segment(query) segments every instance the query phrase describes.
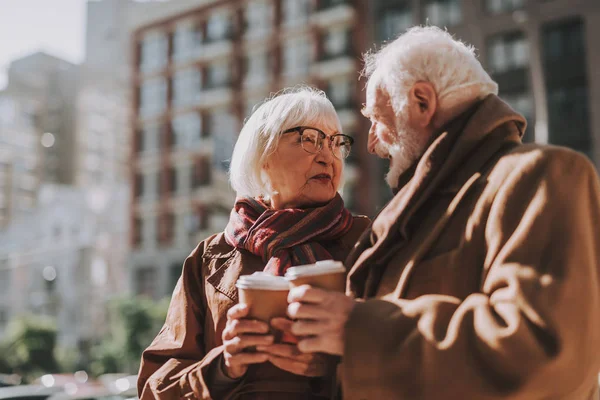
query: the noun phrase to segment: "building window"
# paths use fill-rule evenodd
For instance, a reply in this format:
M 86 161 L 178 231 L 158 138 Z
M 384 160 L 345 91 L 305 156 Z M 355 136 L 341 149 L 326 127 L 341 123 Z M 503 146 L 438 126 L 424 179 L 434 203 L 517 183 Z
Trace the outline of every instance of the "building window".
M 518 112 L 522 114 L 528 121 L 528 127 L 523 138 L 526 142 L 534 142 L 534 106 L 529 87 L 529 49 L 528 42 L 523 33 L 516 31 L 493 36 L 487 40 L 487 62 L 491 75 L 500 87 L 500 96 Z
M 210 89 L 215 88 L 226 86 L 230 83 L 231 74 L 230 70 L 230 66 L 227 60 L 220 60 L 222 61 L 215 62 L 211 64 L 207 67 L 207 81 L 205 86 Z
M 591 157 L 592 153 L 589 120 L 589 101 L 587 93 L 587 87 L 583 85 L 576 85 L 548 89 L 548 97 L 549 135 L 550 143 L 569 147 L 573 149 L 584 153 Z
M 202 157 L 195 160 L 194 161 L 192 173 L 192 180 L 191 184 L 192 188 L 196 189 L 196 188 L 208 185 L 211 183 L 211 169 L 210 162 L 206 158 Z
M 246 36 L 254 38 L 266 36 L 271 33 L 273 22 L 274 12 L 272 0 L 252 0 L 248 2 L 245 13 L 246 19 L 246 25 L 247 29 Z
M 285 25 L 300 25 L 306 23 L 308 19 L 309 5 L 308 0 L 283 0 L 283 17 Z
M 461 0 L 427 0 L 425 3 L 424 14 L 426 23 L 442 27 L 451 27 L 460 24 L 462 21 Z
M 200 141 L 202 134 L 202 122 L 201 115 L 198 113 L 194 112 L 181 115 L 172 120 L 171 124 L 175 147 L 181 149 L 187 149 L 196 147 Z
M 312 58 L 311 53 L 311 48 L 309 38 L 305 36 L 291 38 L 286 43 L 283 50 L 283 67 L 284 75 L 289 76 L 304 76 L 308 74 L 309 70 L 309 66 Z
M 231 18 L 230 13 L 226 10 L 221 9 L 213 12 L 210 16 L 207 22 L 207 41 L 217 41 L 227 39 L 231 36 Z
M 587 79 L 584 31 L 584 25 L 581 19 L 573 19 L 548 24 L 542 27 L 543 41 L 543 52 L 549 123 L 549 139 L 550 143 L 569 147 L 575 150 L 583 152 L 592 158 L 592 142 L 590 126 L 590 109 Z
M 524 0 L 484 0 L 484 7 L 487 12 L 491 14 L 509 13 L 510 12 L 524 8 Z
M 143 151 L 146 144 L 145 145 L 144 136 L 144 132 L 142 129 L 138 129 L 135 131 L 134 138 L 134 150 L 137 154 Z
M 162 170 L 160 174 L 161 180 L 160 185 L 163 193 L 171 194 L 176 192 L 176 179 L 177 177 L 176 170 L 173 166 L 169 166 Z
M 134 196 L 134 198 L 139 198 L 143 196 L 144 194 L 144 179 L 142 174 L 138 173 L 135 174 Z
M 378 17 L 376 27 L 377 41 L 382 42 L 394 39 L 404 32 L 413 25 L 413 16 L 409 1 L 405 0 L 389 0 L 385 2 L 380 2 L 380 8 L 377 12 Z
M 328 82 L 326 91 L 329 98 L 336 109 L 343 109 L 348 108 L 352 106 L 352 101 L 354 92 L 354 88 L 353 81 L 348 78 L 343 77 L 339 78 L 335 78 Z
M 146 267 L 144 268 L 140 268 L 136 270 L 135 274 L 136 294 L 140 296 L 146 296 L 154 299 L 157 294 L 157 270 L 152 267 Z
M 167 245 L 171 245 L 174 235 L 175 216 L 171 212 L 167 212 L 160 215 L 159 219 L 158 240 L 160 244 Z
M 175 30 L 173 44 L 174 58 L 180 60 L 184 60 L 188 59 L 194 55 L 194 51 L 201 45 L 203 39 L 203 35 L 200 23 L 194 23 L 188 23 L 177 26 Z
M 156 172 L 150 171 L 146 171 L 141 175 L 137 174 L 142 177 L 138 180 L 136 176 L 136 192 L 139 197 L 147 199 L 147 200 L 155 198 L 156 190 L 157 176 Z
M 340 5 L 349 3 L 349 0 L 318 0 L 317 7 L 318 10 L 322 10 Z
M 142 40 L 140 46 L 140 68 L 142 71 L 147 72 L 159 69 L 166 65 L 168 58 L 168 38 L 163 32 L 153 32 L 147 34 Z
M 142 117 L 146 117 L 163 112 L 166 107 L 167 101 L 167 84 L 165 78 L 152 78 L 154 79 L 149 79 L 143 82 L 140 89 L 139 100 L 139 112 Z
M 139 151 L 144 152 L 153 152 L 158 150 L 160 141 L 161 126 L 158 124 L 147 124 L 139 131 L 138 146 Z
M 324 52 L 324 59 L 328 59 L 350 54 L 351 42 L 350 29 L 347 27 L 336 27 L 327 31 L 325 35 L 323 48 Z
M 133 219 L 132 234 L 132 244 L 134 247 L 138 247 L 141 245 L 142 241 L 142 235 L 143 233 L 142 228 L 143 230 L 142 220 L 140 217 L 136 217 Z
M 529 49 L 528 42 L 523 33 L 519 32 L 512 33 L 495 36 L 489 39 L 487 47 L 488 51 L 488 63 L 492 74 L 499 74 L 518 69 L 529 67 Z
M 228 170 L 229 164 L 234 146 L 237 139 L 238 126 L 235 117 L 227 109 L 223 108 L 224 109 L 217 109 L 212 112 L 209 120 L 210 124 L 210 133 L 213 139 L 213 165 L 218 168 L 224 171 Z
M 169 275 L 170 275 L 169 279 L 170 283 L 169 288 L 169 292 L 166 294 L 170 294 L 175 288 L 178 281 L 182 274 L 183 264 L 183 262 L 176 262 L 171 265 L 169 269 Z
M 193 103 L 198 99 L 201 88 L 201 72 L 197 69 L 187 69 L 176 72 L 173 77 L 173 103 L 177 106 L 194 104 Z
M 269 67 L 269 63 L 268 52 L 264 49 L 254 51 L 247 55 L 247 68 L 245 80 L 245 85 L 259 85 L 268 82 L 270 68 Z

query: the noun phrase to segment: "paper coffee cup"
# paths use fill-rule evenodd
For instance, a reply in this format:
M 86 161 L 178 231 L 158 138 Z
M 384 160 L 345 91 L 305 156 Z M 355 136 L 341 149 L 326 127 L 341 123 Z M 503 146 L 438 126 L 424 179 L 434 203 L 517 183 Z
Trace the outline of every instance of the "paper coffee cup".
M 342 262 L 331 260 L 324 260 L 313 264 L 288 268 L 286 272 L 285 277 L 290 283 L 292 287 L 295 287 L 307 284 L 316 287 L 327 290 L 341 292 L 345 292 L 346 280 L 346 270 Z
M 273 317 L 286 317 L 288 303 L 287 298 L 290 286 L 288 282 L 285 278 L 271 275 L 263 272 L 256 272 L 251 275 L 240 276 L 236 283 L 238 289 L 239 301 L 242 304 L 246 304 L 249 308 L 249 313 L 248 318 L 261 320 L 268 323 Z

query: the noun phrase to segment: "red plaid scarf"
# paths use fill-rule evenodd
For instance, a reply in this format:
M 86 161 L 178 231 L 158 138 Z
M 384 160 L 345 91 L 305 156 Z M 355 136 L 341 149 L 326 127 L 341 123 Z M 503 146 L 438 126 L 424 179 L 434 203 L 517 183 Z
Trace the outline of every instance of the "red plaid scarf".
M 264 270 L 274 275 L 283 276 L 288 268 L 294 265 L 310 264 L 320 260 L 332 259 L 331 255 L 319 242 L 333 240 L 341 237 L 351 229 L 353 218 L 351 214 L 345 207 L 342 197 L 338 194 L 325 206 L 308 209 L 292 209 L 274 210 L 260 200 L 251 198 L 241 198 L 237 199 L 225 231 L 225 238 L 227 243 L 237 248 L 241 248 L 261 257 L 266 264 Z

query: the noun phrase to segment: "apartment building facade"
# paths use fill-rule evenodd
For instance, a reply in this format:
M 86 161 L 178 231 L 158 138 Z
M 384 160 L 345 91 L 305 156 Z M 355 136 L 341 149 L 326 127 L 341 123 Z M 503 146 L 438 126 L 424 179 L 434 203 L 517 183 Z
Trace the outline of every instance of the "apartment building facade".
M 152 21 L 143 21 L 134 29 L 133 58 L 133 123 L 132 180 L 133 184 L 131 253 L 132 285 L 136 293 L 157 297 L 169 294 L 180 274 L 182 262 L 198 242 L 225 227 L 234 198 L 227 179 L 228 164 L 235 141 L 244 121 L 260 101 L 283 88 L 300 84 L 309 84 L 325 90 L 339 112 L 344 132 L 356 137 L 357 150 L 348 163 L 343 196 L 350 208 L 360 212 L 372 206 L 371 191 L 363 189 L 359 196 L 356 187 L 364 188 L 373 182 L 360 164 L 371 162 L 365 155 L 366 138 L 358 135 L 366 121 L 358 117 L 362 93 L 358 81 L 359 57 L 366 44 L 364 26 L 359 23 L 364 2 L 289 0 L 224 0 L 201 2 L 167 13 Z M 157 7 L 175 7 L 167 3 Z
M 378 0 L 372 3 L 373 27 L 372 33 L 377 42 L 389 40 L 412 25 L 427 24 L 445 27 L 457 37 L 477 47 L 481 62 L 499 84 L 501 96 L 528 119 L 529 126 L 524 140 L 567 146 L 587 154 L 598 166 L 600 162 L 600 49 L 595 40 L 600 36 L 600 2 L 592 0 Z
M 8 71 L 8 86 L 0 92 L 0 228 L 7 226 L 14 217 L 33 211 L 35 207 L 39 188 L 42 183 L 52 183 L 69 184 L 74 182 L 75 158 L 74 144 L 75 140 L 75 106 L 77 86 L 77 67 L 69 62 L 42 52 L 38 52 L 11 62 Z
M 356 212 L 374 215 L 392 195 L 383 178 L 388 165 L 366 153 L 368 122 L 358 112 L 364 100 L 364 83 L 359 76 L 362 53 L 416 25 L 429 24 L 447 28 L 453 35 L 476 46 L 483 65 L 500 84 L 500 95 L 530 121 L 525 140 L 569 146 L 598 161 L 600 156 L 596 138 L 600 133 L 600 50 L 592 40 L 600 36 L 599 3 L 593 0 L 290 0 L 220 0 L 157 5 L 155 14 L 134 27 L 132 54 L 133 137 L 132 162 L 132 283 L 136 292 L 159 297 L 168 293 L 179 275 L 182 261 L 197 242 L 224 227 L 234 197 L 227 186 L 227 166 L 238 132 L 255 105 L 271 93 L 302 82 L 324 89 L 338 110 L 345 133 L 355 136 L 356 144 L 346 172 L 349 176 L 342 192 L 348 206 Z M 170 12 L 162 12 L 159 7 L 170 7 Z

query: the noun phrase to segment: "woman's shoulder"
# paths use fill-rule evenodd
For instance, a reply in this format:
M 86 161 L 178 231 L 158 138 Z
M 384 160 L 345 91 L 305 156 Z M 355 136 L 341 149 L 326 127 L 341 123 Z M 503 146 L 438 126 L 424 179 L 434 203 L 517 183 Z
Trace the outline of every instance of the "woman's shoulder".
M 196 255 L 204 259 L 223 258 L 229 257 L 235 249 L 234 247 L 227 243 L 224 232 L 220 232 L 214 234 L 200 242 L 195 251 Z

